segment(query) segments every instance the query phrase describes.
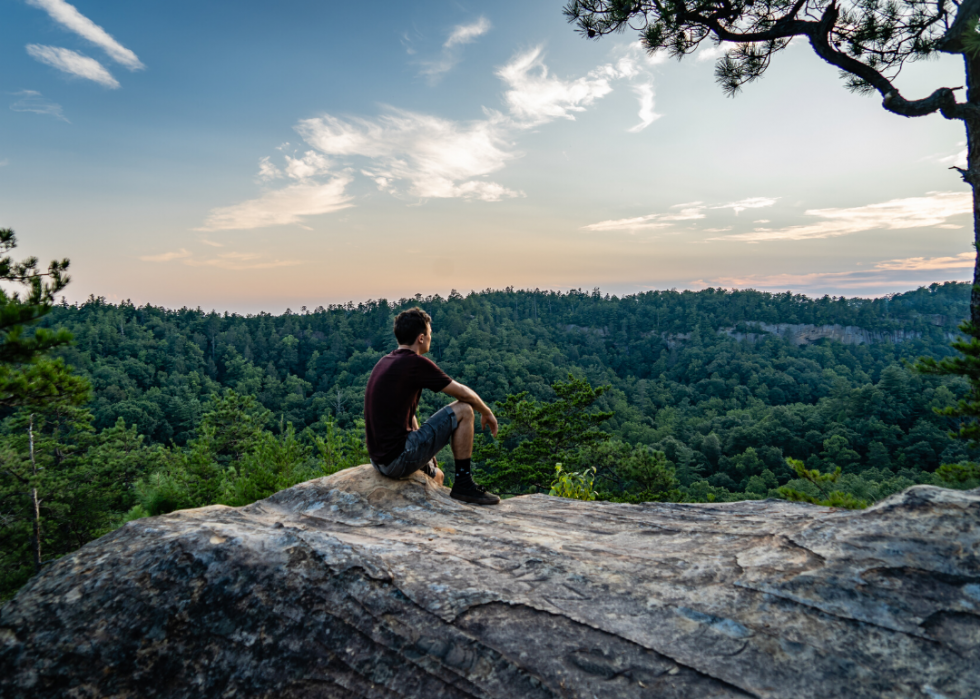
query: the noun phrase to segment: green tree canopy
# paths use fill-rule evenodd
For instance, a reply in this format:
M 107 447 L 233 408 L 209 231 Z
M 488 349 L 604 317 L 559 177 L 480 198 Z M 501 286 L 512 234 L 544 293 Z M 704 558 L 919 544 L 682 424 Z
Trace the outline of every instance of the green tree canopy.
M 45 354 L 72 341 L 72 336 L 68 331 L 43 328 L 28 329 L 51 311 L 57 293 L 66 287 L 70 279 L 65 273 L 69 265 L 69 260 L 52 261 L 46 272 L 40 271 L 36 257 L 30 257 L 20 262 L 14 261 L 8 253 L 16 247 L 16 236 L 10 228 L 2 228 L 0 234 L 0 282 L 6 282 L 12 289 L 0 287 L 0 407 L 49 404 L 53 402 L 80 403 L 87 398 L 89 387 L 88 382 L 69 373 L 61 361 L 47 358 Z

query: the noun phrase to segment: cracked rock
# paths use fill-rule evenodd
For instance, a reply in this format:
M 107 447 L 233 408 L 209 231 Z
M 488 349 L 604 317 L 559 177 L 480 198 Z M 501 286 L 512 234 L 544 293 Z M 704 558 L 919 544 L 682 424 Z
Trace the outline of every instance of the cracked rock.
M 132 522 L 49 566 L 0 611 L 0 693 L 5 699 L 47 697 L 776 697 L 977 697 L 980 693 L 980 495 L 918 485 L 863 511 L 845 511 L 772 500 L 717 504 L 620 504 L 576 501 L 538 495 L 515 498 L 484 508 L 458 503 L 421 473 L 406 481 L 385 480 L 367 465 L 293 487 L 243 509 L 215 506 Z

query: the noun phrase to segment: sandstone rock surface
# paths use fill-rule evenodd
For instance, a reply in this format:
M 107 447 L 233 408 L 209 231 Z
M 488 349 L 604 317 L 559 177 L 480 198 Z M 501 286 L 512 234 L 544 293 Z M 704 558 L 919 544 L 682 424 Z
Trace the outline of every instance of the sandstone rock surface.
M 774 501 L 697 505 L 587 503 L 537 495 L 511 499 L 492 509 L 460 504 L 419 473 L 407 481 L 387 481 L 365 466 L 302 484 L 245 508 L 211 507 L 133 522 L 49 566 L 0 611 L 0 694 L 6 699 L 25 697 L 699 697 L 980 697 L 980 491 L 960 492 L 918 485 L 865 511 L 852 512 Z

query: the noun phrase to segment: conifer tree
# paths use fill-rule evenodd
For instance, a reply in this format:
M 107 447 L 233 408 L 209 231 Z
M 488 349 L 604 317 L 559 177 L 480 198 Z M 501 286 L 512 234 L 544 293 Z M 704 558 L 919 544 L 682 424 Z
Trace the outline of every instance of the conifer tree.
M 44 541 L 52 534 L 44 529 L 45 516 L 50 510 L 49 495 L 63 487 L 63 469 L 44 466 L 46 452 L 40 448 L 46 437 L 40 427 L 43 420 L 41 413 L 70 411 L 88 399 L 90 388 L 86 380 L 71 373 L 61 360 L 47 357 L 47 353 L 70 342 L 73 336 L 65 330 L 55 331 L 44 328 L 30 328 L 52 310 L 55 295 L 69 283 L 67 259 L 51 262 L 46 273 L 39 269 L 37 258 L 31 257 L 17 263 L 7 254 L 16 247 L 16 237 L 12 229 L 0 228 L 0 282 L 7 282 L 7 288 L 0 287 L 0 409 L 21 409 L 13 423 L 23 449 L 8 440 L 0 451 L 0 530 L 3 534 L 4 546 L 28 548 L 28 537 L 7 537 L 12 533 L 29 531 L 29 555 L 34 565 L 14 573 L 15 578 L 27 570 L 37 572 L 43 563 Z M 17 551 L 12 551 L 14 558 L 4 564 L 17 566 Z M 4 593 L 4 577 L 0 582 L 0 596 Z
M 51 311 L 57 293 L 64 289 L 71 279 L 65 273 L 69 266 L 69 260 L 52 261 L 46 272 L 40 271 L 36 257 L 30 257 L 18 263 L 7 254 L 16 247 L 16 236 L 10 228 L 2 228 L 0 235 L 0 281 L 13 286 L 14 290 L 0 287 L 0 407 L 48 405 L 54 402 L 78 404 L 87 399 L 89 388 L 88 382 L 71 374 L 60 360 L 51 360 L 45 354 L 72 341 L 69 331 L 37 328 L 32 333 L 27 330 Z
M 807 41 L 816 55 L 839 70 L 847 88 L 857 94 L 880 94 L 883 109 L 900 116 L 917 117 L 935 114 L 964 124 L 967 143 L 967 168 L 953 167 L 973 191 L 974 246 L 977 250 L 969 319 L 960 326 L 967 339 L 952 345 L 964 355 L 956 360 L 924 360 L 918 367 L 928 373 L 965 376 L 970 382 L 972 395 L 942 414 L 966 420 L 957 434 L 976 443 L 980 427 L 980 252 L 980 0 L 690 0 L 569 0 L 563 12 L 585 37 L 594 39 L 629 29 L 639 32 L 642 45 L 650 52 L 665 51 L 674 58 L 688 56 L 706 43 L 727 48 L 714 69 L 716 80 L 727 94 L 734 95 L 746 84 L 762 77 L 775 55 L 797 37 Z M 914 100 L 902 95 L 895 82 L 905 63 L 934 57 L 941 53 L 963 56 L 965 93 L 957 94 L 964 86 L 937 86 L 930 94 Z

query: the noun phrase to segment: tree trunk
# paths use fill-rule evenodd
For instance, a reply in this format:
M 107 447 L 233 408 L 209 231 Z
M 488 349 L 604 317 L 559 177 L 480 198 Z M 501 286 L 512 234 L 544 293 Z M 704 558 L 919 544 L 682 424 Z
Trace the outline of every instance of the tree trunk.
M 972 187 L 973 200 L 974 245 L 977 255 L 974 270 L 973 286 L 971 292 L 970 319 L 974 329 L 974 334 L 980 332 L 980 122 L 967 118 L 964 122 L 967 139 L 967 168 L 962 178 Z M 964 54 L 967 89 L 967 101 L 972 104 L 980 104 L 980 59 Z
M 41 567 L 41 529 L 39 501 L 36 480 L 34 480 L 31 490 L 32 502 L 34 511 L 33 534 L 33 563 L 35 573 L 39 572 Z M 38 470 L 36 464 L 34 446 L 33 423 L 33 415 L 31 413 L 29 423 L 29 452 L 32 469 L 32 477 L 36 479 Z

